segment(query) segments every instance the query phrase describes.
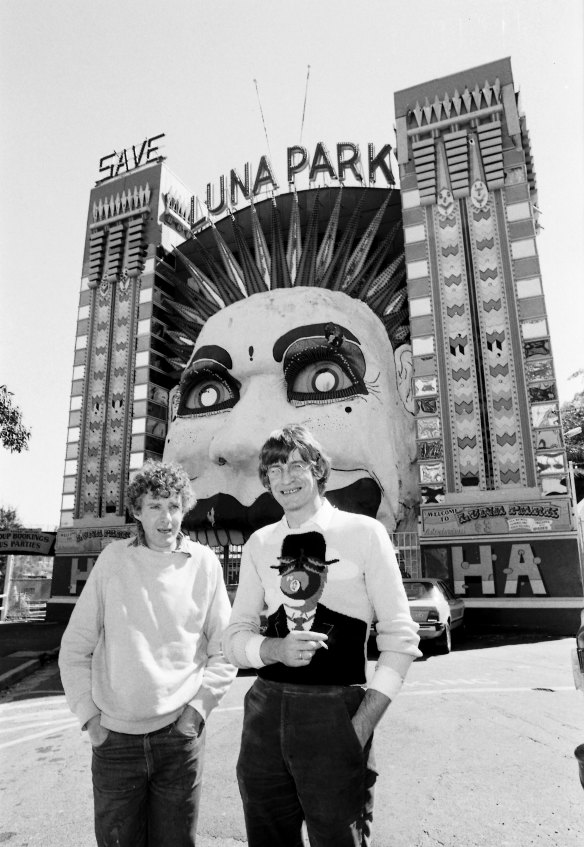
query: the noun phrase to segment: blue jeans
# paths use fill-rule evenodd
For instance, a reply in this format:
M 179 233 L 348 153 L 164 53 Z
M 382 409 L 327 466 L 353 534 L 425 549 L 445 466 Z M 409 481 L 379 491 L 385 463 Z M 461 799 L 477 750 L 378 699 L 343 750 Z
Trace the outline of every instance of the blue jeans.
M 301 830 L 302 820 L 306 821 L 311 847 L 365 847 L 369 846 L 373 809 L 373 792 L 376 775 L 370 740 L 363 751 L 350 719 L 360 705 L 364 692 L 361 687 L 294 685 L 269 681 L 258 678 L 246 696 L 241 749 L 237 766 L 237 774 L 243 803 L 249 847 L 302 847 Z
M 141 735 L 124 734 L 111 731 L 105 742 L 93 750 L 92 767 L 95 821 L 95 831 L 98 847 L 193 847 L 195 843 L 199 801 L 202 783 L 205 729 L 198 737 L 188 737 L 178 732 L 174 723 L 158 731 Z

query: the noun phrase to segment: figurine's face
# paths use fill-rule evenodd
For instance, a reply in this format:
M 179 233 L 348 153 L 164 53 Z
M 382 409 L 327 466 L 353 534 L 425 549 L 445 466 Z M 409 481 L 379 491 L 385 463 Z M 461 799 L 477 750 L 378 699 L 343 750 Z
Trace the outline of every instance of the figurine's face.
M 182 379 L 178 414 L 170 428 L 163 459 L 180 463 L 189 474 L 199 503 L 184 522 L 187 529 L 207 527 L 249 530 L 278 518 L 282 511 L 263 488 L 258 475 L 258 453 L 271 431 L 291 422 L 305 424 L 332 459 L 332 470 L 326 490 L 330 500 L 341 508 L 377 516 L 391 532 L 402 515 L 400 503 L 413 504 L 416 488 L 412 465 L 415 450 L 413 417 L 406 409 L 411 373 L 411 356 L 404 346 L 395 355 L 382 323 L 366 305 L 339 292 L 310 288 L 292 288 L 257 294 L 224 309 L 206 322 Z
M 454 211 L 454 198 L 452 193 L 449 189 L 443 188 L 438 192 L 437 201 L 437 210 L 441 217 L 450 217 Z
M 485 184 L 480 180 L 476 180 L 471 187 L 471 201 L 473 206 L 478 209 L 482 209 L 486 207 L 489 199 L 488 190 Z
M 306 568 L 299 564 L 295 569 L 282 576 L 280 582 L 280 588 L 285 597 L 286 605 L 298 608 L 306 613 L 316 606 L 323 592 L 327 579 L 326 569 L 320 572 Z

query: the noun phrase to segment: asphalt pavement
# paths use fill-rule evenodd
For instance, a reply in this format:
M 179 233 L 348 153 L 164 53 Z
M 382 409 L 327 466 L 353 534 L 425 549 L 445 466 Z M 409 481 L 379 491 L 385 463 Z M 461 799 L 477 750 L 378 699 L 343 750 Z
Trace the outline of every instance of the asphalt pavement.
M 441 655 L 429 650 L 412 667 L 403 689 L 376 730 L 376 754 L 380 772 L 377 786 L 373 847 L 580 847 L 584 843 L 583 798 L 574 751 L 584 740 L 584 699 L 572 680 L 571 657 L 574 639 L 516 633 L 468 633 L 456 641 L 451 655 Z M 0 693 L 0 841 L 19 847 L 90 847 L 95 844 L 93 834 L 89 740 L 65 705 L 56 661 L 48 661 L 44 667 Z M 241 673 L 209 720 L 204 785 L 198 840 L 202 847 L 237 847 L 246 843 L 242 809 L 235 775 L 245 696 L 255 676 Z M 15 646 L 8 643 L 18 632 L 0 632 L 4 653 Z M 40 636 L 43 631 L 26 629 L 27 638 Z

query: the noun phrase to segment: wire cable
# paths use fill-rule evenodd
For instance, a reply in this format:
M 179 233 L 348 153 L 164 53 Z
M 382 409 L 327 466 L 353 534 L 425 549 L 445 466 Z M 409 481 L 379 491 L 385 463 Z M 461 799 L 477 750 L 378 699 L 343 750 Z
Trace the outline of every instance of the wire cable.
M 302 138 L 305 116 L 307 97 L 309 80 L 310 72 L 310 64 L 307 67 L 307 73 L 305 91 L 304 101 L 303 108 L 301 125 L 300 134 L 300 143 L 302 142 Z
M 266 139 L 270 160 L 271 162 L 272 157 L 268 135 L 265 121 L 258 87 L 257 81 L 254 77 L 253 83 L 255 84 L 258 101 L 262 122 Z

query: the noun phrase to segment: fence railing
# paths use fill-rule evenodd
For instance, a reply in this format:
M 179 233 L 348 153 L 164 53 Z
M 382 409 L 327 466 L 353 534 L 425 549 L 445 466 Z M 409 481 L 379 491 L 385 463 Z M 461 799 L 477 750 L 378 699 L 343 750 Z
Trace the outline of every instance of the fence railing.
M 0 595 L 0 622 L 12 621 L 45 620 L 47 604 L 45 601 L 40 601 L 32 600 L 23 592 L 18 592 L 12 591 L 9 597 L 7 593 Z
M 405 577 L 420 578 L 422 574 L 421 569 L 421 558 L 418 532 L 398 532 L 391 535 L 401 573 Z M 227 586 L 233 588 L 237 586 L 239 579 L 242 545 L 231 545 L 224 547 L 212 547 L 222 563 L 224 579 Z
M 29 620 L 45 620 L 46 616 L 46 611 L 47 605 L 45 601 L 31 602 L 29 600 L 29 608 L 27 618 Z
M 421 565 L 421 557 L 419 539 L 417 532 L 398 532 L 391 534 L 392 540 L 402 575 L 403 577 L 419 578 L 422 576 Z
M 224 547 L 214 547 L 212 548 L 217 555 L 222 564 L 225 584 L 229 587 L 236 587 L 239 581 L 239 573 L 241 558 L 242 545 L 231 545 Z

